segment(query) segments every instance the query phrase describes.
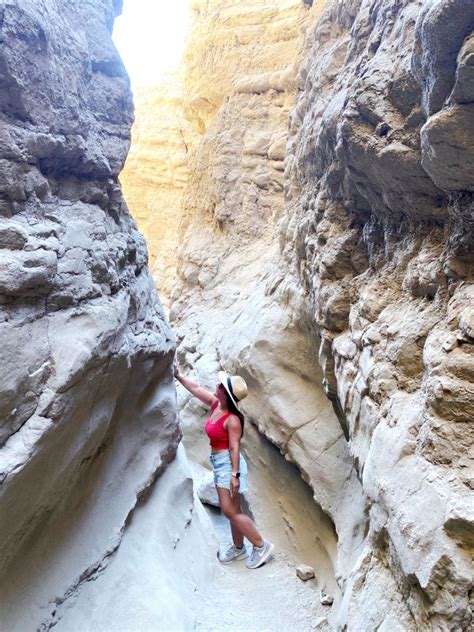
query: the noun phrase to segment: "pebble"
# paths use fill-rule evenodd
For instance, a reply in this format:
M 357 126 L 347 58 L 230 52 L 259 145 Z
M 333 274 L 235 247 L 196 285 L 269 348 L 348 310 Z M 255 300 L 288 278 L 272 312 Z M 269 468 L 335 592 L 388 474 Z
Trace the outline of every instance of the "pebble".
M 313 568 L 307 565 L 299 565 L 296 569 L 296 573 L 299 578 L 303 581 L 306 581 L 315 577 L 315 572 Z
M 322 591 L 320 593 L 320 603 L 323 605 L 332 605 L 334 601 L 334 598 L 331 596 Z

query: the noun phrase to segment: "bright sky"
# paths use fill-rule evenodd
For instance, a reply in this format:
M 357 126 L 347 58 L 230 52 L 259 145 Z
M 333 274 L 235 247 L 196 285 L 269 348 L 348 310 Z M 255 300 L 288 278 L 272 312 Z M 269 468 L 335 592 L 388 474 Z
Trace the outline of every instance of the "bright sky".
M 183 51 L 189 20 L 189 0 L 124 0 L 122 14 L 115 22 L 113 38 L 130 76 L 133 88 L 156 83 L 162 75 L 175 69 L 180 61 Z

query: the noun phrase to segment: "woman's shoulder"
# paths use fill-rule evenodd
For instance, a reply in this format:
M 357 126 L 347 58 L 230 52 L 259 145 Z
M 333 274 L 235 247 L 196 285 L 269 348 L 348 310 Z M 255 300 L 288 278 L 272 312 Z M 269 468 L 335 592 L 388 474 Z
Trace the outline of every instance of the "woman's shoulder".
M 235 414 L 233 413 L 229 413 L 226 419 L 226 423 L 234 424 L 238 424 L 240 428 L 240 421 L 239 417 Z

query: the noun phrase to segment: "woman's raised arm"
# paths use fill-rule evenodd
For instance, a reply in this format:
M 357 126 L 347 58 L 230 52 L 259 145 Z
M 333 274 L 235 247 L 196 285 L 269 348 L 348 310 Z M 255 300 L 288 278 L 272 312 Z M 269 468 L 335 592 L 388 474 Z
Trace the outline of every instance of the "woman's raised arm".
M 213 393 L 201 387 L 196 383 L 182 374 L 176 366 L 174 373 L 176 379 L 194 396 L 198 398 L 203 403 L 211 407 L 217 399 Z

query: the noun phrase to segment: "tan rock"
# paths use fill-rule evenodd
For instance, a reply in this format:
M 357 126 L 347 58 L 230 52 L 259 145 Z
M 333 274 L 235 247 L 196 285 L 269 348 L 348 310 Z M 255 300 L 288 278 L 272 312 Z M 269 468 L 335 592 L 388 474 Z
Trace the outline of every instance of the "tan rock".
M 302 564 L 296 568 L 296 573 L 299 578 L 303 581 L 307 581 L 314 578 L 315 576 L 314 568 L 310 566 Z
M 210 386 L 219 366 L 243 374 L 251 390 L 242 407 L 250 420 L 298 467 L 319 506 L 333 520 L 339 543 L 335 573 L 344 596 L 336 602 L 335 625 L 355 630 L 465 630 L 471 625 L 468 597 L 471 573 L 466 553 L 472 516 L 466 511 L 472 479 L 472 259 L 471 139 L 461 133 L 468 128 L 471 38 L 465 3 L 434 1 L 387 3 L 382 10 L 376 3 L 307 3 L 285 2 L 194 1 L 194 21 L 189 40 L 183 105 L 186 117 L 198 134 L 190 153 L 178 252 L 178 282 L 171 294 L 171 316 L 178 333 L 180 364 Z M 184 430 L 195 459 L 205 459 L 192 419 L 204 411 L 187 402 L 183 410 Z M 305 42 L 301 31 L 312 24 Z
M 132 145 L 124 168 L 120 176 L 125 198 L 140 230 L 146 238 L 149 252 L 149 265 L 163 301 L 168 306 L 171 290 L 176 280 L 176 253 L 179 243 L 179 228 L 183 210 L 183 201 L 188 175 L 188 160 L 195 134 L 183 114 L 183 76 L 179 74 L 166 76 L 159 85 L 139 89 L 135 97 L 136 119 L 132 131 Z
M 320 594 L 320 602 L 322 605 L 329 606 L 333 604 L 334 600 L 334 598 L 330 595 L 325 592 L 326 591 L 321 591 Z
M 468 108 L 445 103 L 454 78 L 445 61 L 441 31 L 449 25 L 451 45 L 459 52 L 470 29 L 463 22 L 461 5 L 435 2 L 432 10 L 420 11 L 410 2 L 397 16 L 398 27 L 379 16 L 368 30 L 368 6 L 361 5 L 351 28 L 333 38 L 335 19 L 341 26 L 348 16 L 343 8 L 330 3 L 315 32 L 316 44 L 301 73 L 304 88 L 291 120 L 287 176 L 288 206 L 286 241 L 293 245 L 294 261 L 313 307 L 314 325 L 322 337 L 323 376 L 341 411 L 351 451 L 371 506 L 365 552 L 351 572 L 338 620 L 353 628 L 418 630 L 437 626 L 444 630 L 469 627 L 466 556 L 452 542 L 467 542 L 470 520 L 464 486 L 472 456 L 472 438 L 466 430 L 472 415 L 472 341 L 459 330 L 467 331 L 472 307 L 466 307 L 472 284 L 464 256 L 473 240 L 466 220 L 472 206 L 472 196 L 452 192 L 466 189 L 466 174 L 472 166 L 470 141 L 460 132 L 470 127 L 463 123 Z M 362 40 L 374 47 L 370 54 L 361 51 L 354 57 L 339 54 Z M 408 609 L 403 596 L 413 574 L 417 577 L 418 590 L 410 593 Z M 361 251 L 357 258 L 346 256 L 344 242 Z M 328 65 L 340 70 L 330 83 L 324 76 Z M 418 14 L 417 32 L 407 16 L 412 11 Z M 394 64 L 388 50 L 397 50 L 402 57 Z M 422 130 L 421 106 L 429 119 Z M 459 55 L 459 72 L 464 72 L 465 57 Z M 433 228 L 429 220 L 436 217 L 442 228 Z M 388 599 L 383 596 L 384 586 L 393 588 Z M 456 277 L 465 279 L 461 286 L 450 282 Z M 443 590 L 437 583 L 439 575 L 445 577 Z M 367 73 L 359 73 L 365 58 Z M 418 94 L 420 88 L 425 93 L 421 103 Z M 406 43 L 416 41 L 415 50 Z

